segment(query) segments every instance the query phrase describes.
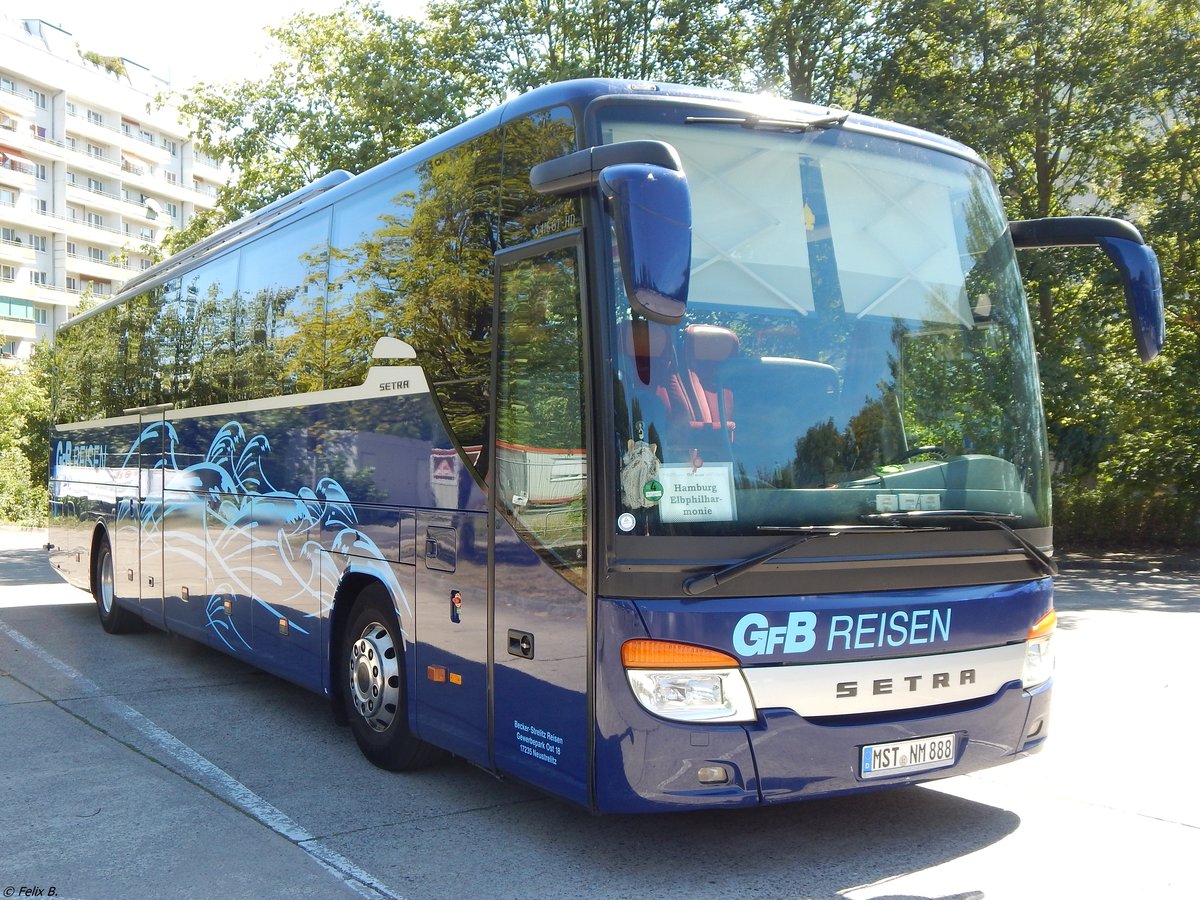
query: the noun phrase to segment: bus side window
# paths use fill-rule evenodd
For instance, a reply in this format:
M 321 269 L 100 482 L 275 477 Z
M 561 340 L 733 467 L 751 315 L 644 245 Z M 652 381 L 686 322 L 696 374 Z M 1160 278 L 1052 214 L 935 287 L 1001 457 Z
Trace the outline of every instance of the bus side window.
M 321 390 L 326 382 L 325 319 L 330 213 L 326 209 L 254 241 L 242 250 L 237 290 L 243 312 L 239 330 L 238 356 L 241 378 L 240 400 Z

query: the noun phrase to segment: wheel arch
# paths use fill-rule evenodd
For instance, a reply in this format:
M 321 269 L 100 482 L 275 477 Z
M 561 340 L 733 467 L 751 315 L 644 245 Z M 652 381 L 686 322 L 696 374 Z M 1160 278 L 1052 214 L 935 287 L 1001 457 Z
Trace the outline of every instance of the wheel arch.
M 113 547 L 106 521 L 102 519 L 97 519 L 92 531 L 92 535 L 89 545 L 89 552 L 87 564 L 89 590 L 95 595 L 98 587 L 97 582 L 98 575 L 96 562 L 98 553 L 102 542 L 107 542 L 110 553 L 113 553 Z

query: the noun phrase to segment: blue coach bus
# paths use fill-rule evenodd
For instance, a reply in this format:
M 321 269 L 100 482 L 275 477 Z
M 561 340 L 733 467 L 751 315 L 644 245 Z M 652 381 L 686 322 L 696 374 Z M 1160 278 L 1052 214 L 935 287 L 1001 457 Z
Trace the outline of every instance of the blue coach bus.
M 539 88 L 356 177 L 334 172 L 139 275 L 116 297 L 72 319 L 56 335 L 50 560 L 67 580 L 94 593 L 103 627 L 114 634 L 145 623 L 195 639 L 327 697 L 368 758 L 388 770 L 412 769 L 447 753 L 602 812 L 752 806 L 951 776 L 1011 760 L 1038 749 L 1047 737 L 1054 625 L 1048 456 L 1035 355 L 1015 248 L 1090 244 L 1105 251 L 1121 274 L 1140 355 L 1152 359 L 1164 340 L 1158 265 L 1132 225 L 1093 217 L 1007 223 L 990 172 L 970 149 L 933 135 L 842 111 L 678 86 L 591 79 Z

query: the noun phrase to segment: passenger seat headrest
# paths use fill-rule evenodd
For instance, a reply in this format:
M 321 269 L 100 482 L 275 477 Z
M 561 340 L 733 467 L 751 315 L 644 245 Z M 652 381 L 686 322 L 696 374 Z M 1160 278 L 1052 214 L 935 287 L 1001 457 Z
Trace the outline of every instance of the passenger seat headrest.
M 733 331 L 723 327 L 705 324 L 693 324 L 686 327 L 684 337 L 686 354 L 690 360 L 706 362 L 722 362 L 737 355 L 739 348 L 739 339 Z

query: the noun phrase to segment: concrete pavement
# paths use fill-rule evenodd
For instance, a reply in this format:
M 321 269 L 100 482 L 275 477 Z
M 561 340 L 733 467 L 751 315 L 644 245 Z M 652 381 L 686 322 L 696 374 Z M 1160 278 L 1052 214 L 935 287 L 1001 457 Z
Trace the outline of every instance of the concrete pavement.
M 288 817 L 123 702 L 25 636 L 11 624 L 13 610 L 25 607 L 88 605 L 88 598 L 61 581 L 45 562 L 44 532 L 0 528 L 0 586 L 8 586 L 0 610 L 0 863 L 0 892 L 4 897 L 43 896 L 90 898 L 119 897 L 288 897 L 387 896 L 392 893 L 328 849 Z M 214 849 L 221 865 L 213 867 Z

